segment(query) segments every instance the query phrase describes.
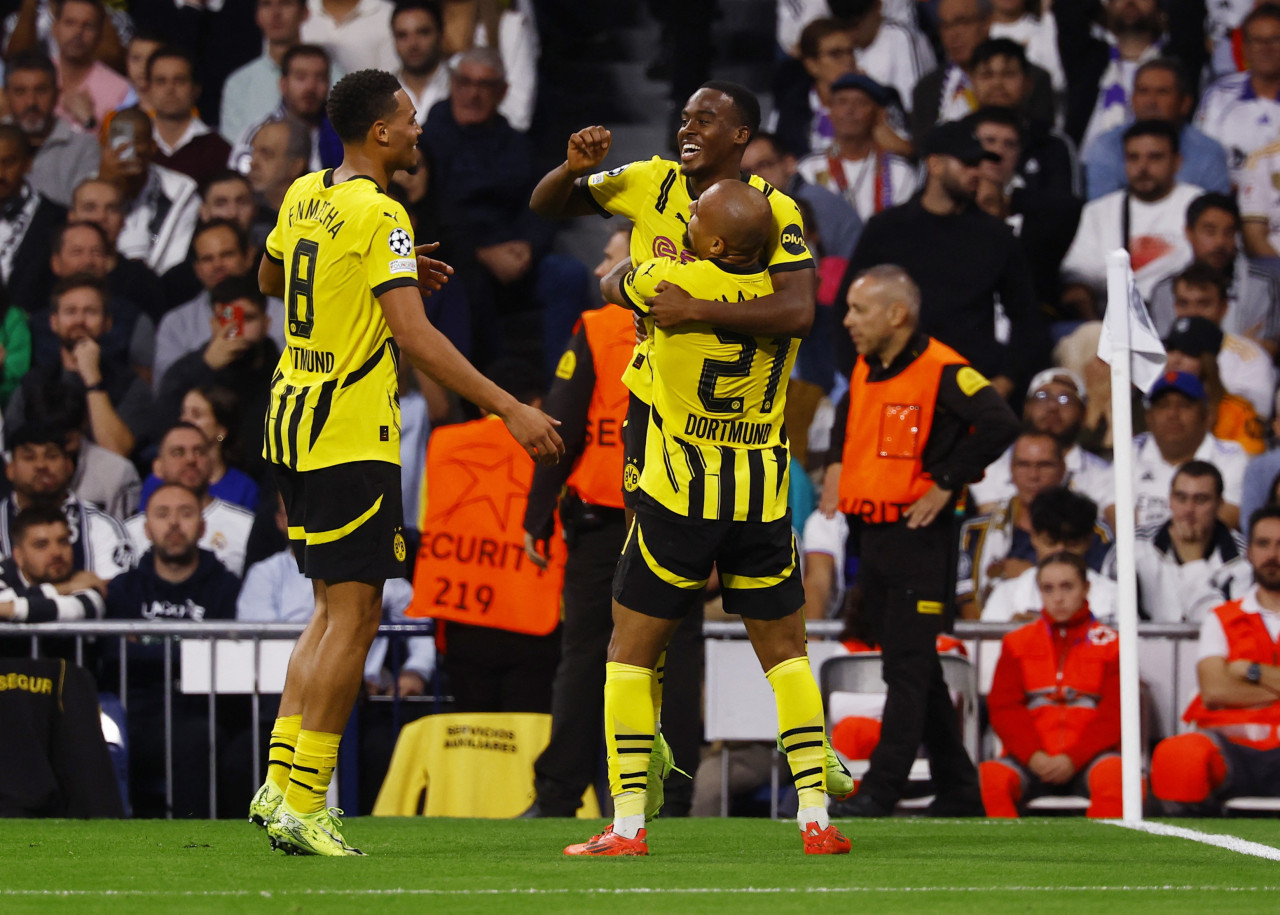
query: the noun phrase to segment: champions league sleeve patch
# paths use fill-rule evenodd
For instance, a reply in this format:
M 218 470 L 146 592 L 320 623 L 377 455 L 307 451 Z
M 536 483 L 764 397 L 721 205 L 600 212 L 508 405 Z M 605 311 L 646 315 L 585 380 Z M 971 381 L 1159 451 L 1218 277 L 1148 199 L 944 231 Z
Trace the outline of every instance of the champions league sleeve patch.
M 413 241 L 407 230 L 396 226 L 389 234 L 388 239 L 388 244 L 392 252 L 400 257 L 407 257 L 411 255 L 413 250 Z

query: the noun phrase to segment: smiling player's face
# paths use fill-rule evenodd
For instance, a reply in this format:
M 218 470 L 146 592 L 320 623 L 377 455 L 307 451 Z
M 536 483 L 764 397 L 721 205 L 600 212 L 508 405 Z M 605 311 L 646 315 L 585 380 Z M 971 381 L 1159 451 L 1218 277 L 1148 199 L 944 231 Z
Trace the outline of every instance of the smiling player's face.
M 404 91 L 399 89 L 395 94 L 397 106 L 393 113 L 386 119 L 388 152 L 390 159 L 388 166 L 390 171 L 402 169 L 409 170 L 414 169 L 419 163 L 419 154 L 417 142 L 423 130 L 416 120 L 416 109 Z
M 681 124 L 677 136 L 677 147 L 683 175 L 693 177 L 716 172 L 734 156 L 740 161 L 749 139 L 747 128 L 741 123 L 731 97 L 717 90 L 702 88 L 692 95 L 681 114 Z

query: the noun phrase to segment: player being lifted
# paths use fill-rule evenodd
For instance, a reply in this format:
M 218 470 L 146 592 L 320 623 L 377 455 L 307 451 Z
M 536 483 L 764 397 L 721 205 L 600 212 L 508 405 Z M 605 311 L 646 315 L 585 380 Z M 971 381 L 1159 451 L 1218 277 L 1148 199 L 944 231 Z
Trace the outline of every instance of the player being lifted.
M 742 334 L 698 321 L 673 330 L 656 328 L 648 358 L 653 368 L 649 424 L 634 519 L 614 578 L 613 629 L 606 672 L 605 723 L 608 770 L 616 817 L 603 834 L 564 850 L 569 855 L 647 855 L 645 828 L 646 777 L 657 724 L 651 697 L 657 660 L 682 618 L 699 605 L 713 566 L 718 570 L 726 612 L 740 614 L 775 696 L 781 739 L 799 796 L 799 818 L 806 854 L 847 854 L 851 843 L 828 822 L 825 804 L 825 732 L 822 700 L 807 659 L 802 586 L 787 496 L 790 457 L 783 418 L 786 381 L 794 364 L 798 340 L 791 337 Z M 645 315 L 660 282 L 678 283 L 693 295 L 735 304 L 749 302 L 771 293 L 770 279 L 761 257 L 772 228 L 770 204 L 763 193 L 740 181 L 722 181 L 709 188 L 692 204 L 686 244 L 699 259 L 685 264 L 662 258 L 645 261 L 622 278 L 623 264 L 601 282 L 606 297 Z
M 795 202 L 760 178 L 742 173 L 743 152 L 760 125 L 760 107 L 755 95 L 737 83 L 714 81 L 704 84 L 686 103 L 677 135 L 679 162 L 653 157 L 592 174 L 604 161 L 611 145 L 611 132 L 600 126 L 587 127 L 569 137 L 566 161 L 543 177 L 531 196 L 531 209 L 548 218 L 589 215 L 622 216 L 634 223 L 630 246 L 633 266 L 657 257 L 685 263 L 696 256 L 683 244 L 693 202 L 720 180 L 745 181 L 765 194 L 771 209 L 771 225 L 762 254 L 773 287 L 751 301 L 725 301 L 699 296 L 673 280 L 658 284 L 644 321 L 646 330 L 624 378 L 633 395 L 623 440 L 626 457 L 624 496 L 628 509 L 634 509 L 645 444 L 651 388 L 649 358 L 653 327 L 670 328 L 699 321 L 733 333 L 801 338 L 808 333 L 815 316 L 816 268 L 803 236 L 803 221 Z M 662 801 L 662 780 L 671 768 L 670 748 L 658 733 L 649 778 L 649 815 L 655 814 Z M 838 798 L 853 792 L 853 779 L 827 744 L 826 748 L 827 792 Z M 655 720 L 661 722 L 661 674 L 654 688 Z
M 332 88 L 327 113 L 345 149 L 340 167 L 303 176 L 288 189 L 277 224 L 267 239 L 258 277 L 262 292 L 286 299 L 287 346 L 274 377 L 265 429 L 264 456 L 271 462 L 287 512 L 289 538 L 301 571 L 313 581 L 316 611 L 293 651 L 269 750 L 268 778 L 251 802 L 250 819 L 266 827 L 273 846 L 294 854 L 359 855 L 341 836 L 337 816 L 324 803 L 339 744 L 360 685 L 364 660 L 380 622 L 383 581 L 404 574 L 405 544 L 402 533 L 397 366 L 400 353 L 435 380 L 502 419 L 515 439 L 540 462 L 555 462 L 564 448 L 549 416 L 522 404 L 481 375 L 426 319 L 419 287 L 438 289 L 452 269 L 425 256 L 435 245 L 414 248 L 409 219 L 400 204 L 383 192 L 392 173 L 417 165 L 419 128 L 413 106 L 394 76 L 374 69 L 349 74 Z

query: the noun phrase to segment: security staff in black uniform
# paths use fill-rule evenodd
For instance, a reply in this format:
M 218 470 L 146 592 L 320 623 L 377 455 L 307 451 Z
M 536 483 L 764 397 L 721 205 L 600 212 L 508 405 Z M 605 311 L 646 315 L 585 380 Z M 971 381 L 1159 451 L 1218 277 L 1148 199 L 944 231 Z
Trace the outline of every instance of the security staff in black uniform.
M 837 509 L 851 515 L 860 531 L 860 580 L 866 612 L 881 650 L 887 694 L 880 740 L 856 795 L 832 807 L 833 816 L 886 816 L 892 814 L 922 740 L 928 753 L 937 796 L 928 813 L 938 816 L 984 816 L 976 771 L 963 746 L 960 727 L 935 648 L 935 635 L 948 629 L 952 619 L 957 528 L 954 506 L 965 483 L 976 478 L 1017 437 L 1018 420 L 993 386 L 958 353 L 919 331 L 920 290 L 902 268 L 888 265 L 868 269 L 850 286 L 845 324 L 859 355 L 833 434 L 832 453 L 841 457 L 827 468 L 821 507 L 830 515 Z

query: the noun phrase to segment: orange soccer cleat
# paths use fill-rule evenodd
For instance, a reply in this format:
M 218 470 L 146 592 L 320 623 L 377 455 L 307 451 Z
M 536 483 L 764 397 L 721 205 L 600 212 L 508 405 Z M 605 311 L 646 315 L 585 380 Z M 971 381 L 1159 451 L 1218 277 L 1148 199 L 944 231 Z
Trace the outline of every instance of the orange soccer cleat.
M 804 847 L 805 854 L 848 854 L 851 850 L 851 841 L 840 833 L 833 824 L 824 829 L 819 829 L 817 823 L 811 822 L 806 827 L 803 833 Z
M 594 836 L 589 842 L 567 846 L 564 850 L 564 854 L 574 856 L 648 856 L 646 836 L 646 830 L 642 828 L 633 840 L 615 834 L 611 823 L 602 834 Z

